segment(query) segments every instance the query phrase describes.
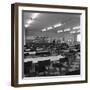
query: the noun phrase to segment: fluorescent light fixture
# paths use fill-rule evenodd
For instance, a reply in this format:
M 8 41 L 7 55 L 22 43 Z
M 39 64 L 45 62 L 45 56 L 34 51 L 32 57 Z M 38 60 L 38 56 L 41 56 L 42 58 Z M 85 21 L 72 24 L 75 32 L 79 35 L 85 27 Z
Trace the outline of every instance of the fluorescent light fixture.
M 57 24 L 55 24 L 54 27 L 55 28 L 59 27 L 63 24 L 59 23 Z
M 32 15 L 32 19 L 35 19 L 38 15 L 40 13 L 35 13 Z
M 68 28 L 63 30 L 65 31 L 63 32 L 70 31 L 70 28 Z
M 26 29 L 33 21 L 33 19 L 35 19 L 38 15 L 38 13 L 34 13 L 32 16 L 32 19 L 28 20 L 26 24 L 25 25 Z
M 30 20 L 27 21 L 27 24 L 31 24 L 32 22 L 31 18 Z
M 51 27 L 47 27 L 47 30 L 50 30 L 54 28 L 50 26 Z
M 69 32 L 72 34 L 73 33 L 77 33 L 74 31 Z
M 58 30 L 57 33 L 59 33 L 63 32 L 63 30 Z
M 74 27 L 72 28 L 74 29 L 80 29 L 80 26 L 76 26 Z
M 31 18 L 30 21 L 29 19 L 25 25 L 26 28 L 29 27 L 32 22 Z
M 80 33 L 80 30 L 78 30 L 77 33 Z
M 43 30 L 42 28 L 42 32 L 46 31 L 45 27 Z
M 29 27 L 29 25 L 27 24 L 25 24 L 25 28 Z

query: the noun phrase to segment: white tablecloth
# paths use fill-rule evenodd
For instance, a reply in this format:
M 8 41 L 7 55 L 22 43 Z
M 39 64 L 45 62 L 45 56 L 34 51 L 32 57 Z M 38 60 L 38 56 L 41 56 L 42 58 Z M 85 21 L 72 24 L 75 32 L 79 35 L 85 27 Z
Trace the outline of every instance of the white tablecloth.
M 35 63 L 39 61 L 49 60 L 50 59 L 52 61 L 59 60 L 60 58 L 64 58 L 64 56 L 58 55 L 57 56 L 53 56 L 43 57 L 32 58 L 28 58 L 24 59 L 24 62 L 33 61 L 31 62 Z

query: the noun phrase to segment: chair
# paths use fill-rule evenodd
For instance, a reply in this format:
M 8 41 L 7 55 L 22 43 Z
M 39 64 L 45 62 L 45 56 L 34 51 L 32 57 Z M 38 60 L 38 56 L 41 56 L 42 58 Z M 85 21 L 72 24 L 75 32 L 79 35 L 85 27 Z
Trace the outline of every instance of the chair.
M 26 77 L 30 76 L 31 71 L 32 67 L 32 61 L 28 61 L 30 62 L 24 62 L 24 74 Z
M 68 72 L 64 75 L 80 75 L 80 70 L 74 70 L 76 71 Z
M 28 53 L 24 53 L 24 57 L 25 59 L 28 55 L 29 57 L 29 53 L 27 52 Z
M 67 71 L 68 73 L 69 63 L 68 58 L 64 57 L 66 58 L 62 58 L 58 61 L 60 62 L 59 65 L 59 70 L 61 74 L 62 75 L 66 73 Z
M 40 76 L 45 76 L 46 75 L 45 72 L 49 70 L 46 69 L 47 66 L 48 68 L 50 64 L 50 60 L 46 60 L 44 61 L 39 61 L 38 64 L 38 70 L 37 70 Z

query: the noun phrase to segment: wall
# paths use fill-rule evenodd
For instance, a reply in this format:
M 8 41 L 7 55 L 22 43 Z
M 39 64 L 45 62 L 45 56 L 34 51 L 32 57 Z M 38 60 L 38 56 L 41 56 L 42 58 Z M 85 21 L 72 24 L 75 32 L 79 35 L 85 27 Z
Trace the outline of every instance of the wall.
M 23 89 L 28 90 L 73 90 L 71 89 L 76 90 L 86 90 L 84 89 L 89 90 L 90 88 L 90 77 L 89 79 L 89 83 L 85 84 L 79 84 L 63 85 L 47 86 L 32 87 L 30 88 L 31 87 L 18 88 L 14 88 L 10 86 L 11 70 L 10 71 L 11 67 L 11 57 L 10 59 L 11 55 L 11 20 L 10 22 L 11 16 L 11 6 L 10 8 L 11 3 L 17 2 L 21 2 L 36 3 L 50 4 L 67 5 L 85 6 L 89 6 L 90 9 L 89 2 L 89 0 L 1 0 L 0 3 L 0 43 L 1 41 L 0 46 L 0 90 L 17 90 L 15 89 L 21 90 L 25 90 Z M 90 54 L 90 47 L 88 49 Z M 90 33 L 90 30 L 88 30 L 88 33 Z M 89 16 L 89 21 L 90 19 L 90 15 L 87 16 Z M 89 71 L 89 77 L 90 75 L 90 70 Z M 88 46 L 90 46 L 90 41 L 89 44 Z M 90 34 L 89 37 L 87 38 L 90 38 Z M 90 61 L 87 62 L 90 63 Z M 90 14 L 90 12 L 88 13 Z M 89 67 L 90 68 L 90 64 Z

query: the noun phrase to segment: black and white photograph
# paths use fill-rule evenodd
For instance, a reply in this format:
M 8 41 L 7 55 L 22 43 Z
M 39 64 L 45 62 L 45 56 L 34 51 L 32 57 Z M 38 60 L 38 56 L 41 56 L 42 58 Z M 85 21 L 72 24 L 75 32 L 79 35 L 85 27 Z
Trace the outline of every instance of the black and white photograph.
M 80 75 L 80 59 L 81 61 L 80 48 L 81 37 L 80 18 L 81 14 L 64 13 L 60 12 L 59 13 L 41 12 L 23 11 L 23 16 L 24 32 L 24 77 L 30 77 L 53 76 L 58 76 L 75 75 Z
M 50 85 L 68 83 L 78 83 L 87 82 L 87 8 L 85 7 L 63 6 L 47 5 L 27 4 L 15 4 L 14 8 L 12 7 L 13 12 L 12 17 L 13 22 L 12 27 L 12 61 L 13 59 L 12 63 L 12 82 L 13 84 L 13 81 L 16 86 L 20 85 L 22 86 L 35 85 Z

